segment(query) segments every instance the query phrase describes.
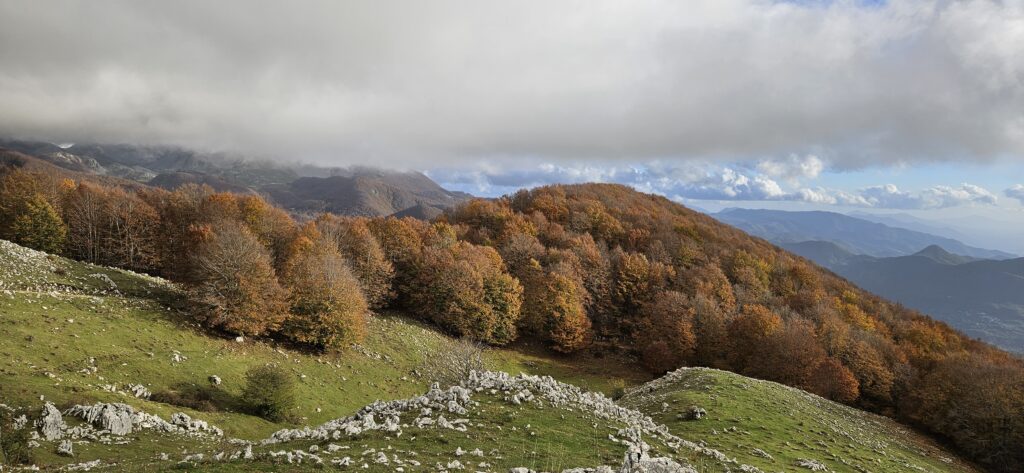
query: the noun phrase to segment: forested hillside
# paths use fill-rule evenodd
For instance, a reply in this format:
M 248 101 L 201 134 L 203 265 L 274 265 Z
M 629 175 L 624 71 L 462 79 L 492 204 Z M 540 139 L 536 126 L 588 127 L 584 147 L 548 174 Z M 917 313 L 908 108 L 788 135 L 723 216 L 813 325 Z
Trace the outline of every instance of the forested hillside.
M 622 353 L 634 355 L 650 372 L 661 373 L 685 365 L 711 366 L 779 382 L 916 424 L 949 440 L 964 454 L 998 471 L 1018 471 L 1024 463 L 1024 372 L 1020 361 L 999 350 L 967 338 L 943 324 L 870 295 L 801 258 L 670 201 L 614 185 L 550 186 L 492 201 L 472 200 L 431 223 L 411 219 L 324 216 L 302 223 L 257 196 L 213 192 L 211 188 L 188 185 L 171 192 L 158 189 L 128 190 L 9 168 L 0 183 L 0 238 L 82 260 L 157 274 L 185 284 L 195 320 L 225 333 L 274 337 L 324 350 L 343 348 L 365 336 L 367 308 L 401 308 L 453 334 L 500 346 L 522 337 L 540 340 L 559 353 Z

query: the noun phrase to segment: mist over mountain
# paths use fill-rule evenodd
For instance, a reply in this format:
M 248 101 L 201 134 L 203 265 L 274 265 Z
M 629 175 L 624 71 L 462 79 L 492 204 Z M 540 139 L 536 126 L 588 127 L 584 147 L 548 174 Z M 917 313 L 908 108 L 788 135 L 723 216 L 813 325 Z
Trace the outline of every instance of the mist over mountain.
M 310 212 L 330 212 L 344 215 L 383 216 L 403 212 L 407 215 L 422 218 L 430 218 L 468 198 L 468 194 L 447 191 L 422 173 L 409 171 L 386 171 L 368 168 L 354 168 L 337 175 L 326 177 L 301 177 L 285 185 L 268 186 L 264 188 L 274 200 L 289 209 Z
M 14 150 L 69 171 L 129 180 L 169 190 L 188 184 L 207 185 L 219 192 L 256 193 L 265 195 L 281 206 L 298 213 L 330 212 L 343 215 L 383 216 L 397 214 L 429 220 L 471 196 L 467 193 L 447 191 L 421 172 L 386 170 L 363 166 L 327 167 L 304 164 L 284 164 L 219 153 L 207 153 L 178 147 L 119 144 L 75 144 L 62 147 L 51 143 L 0 139 L 0 149 Z

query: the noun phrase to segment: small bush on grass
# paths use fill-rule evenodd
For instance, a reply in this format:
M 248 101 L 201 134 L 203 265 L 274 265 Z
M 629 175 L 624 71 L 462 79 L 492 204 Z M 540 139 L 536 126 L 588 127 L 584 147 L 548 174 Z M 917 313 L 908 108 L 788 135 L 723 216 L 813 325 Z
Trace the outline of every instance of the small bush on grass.
M 20 428 L 15 428 L 15 420 L 16 416 L 14 412 L 0 408 L 0 465 L 20 465 L 33 463 L 34 459 L 30 448 L 28 444 L 30 439 L 31 421 Z
M 288 419 L 292 410 L 295 406 L 295 380 L 293 375 L 276 365 L 268 365 L 252 368 L 246 374 L 246 385 L 242 394 L 242 402 L 251 413 L 272 421 L 280 421 Z
M 199 411 L 208 412 L 216 412 L 221 410 L 222 400 L 217 398 L 213 389 L 190 385 L 181 385 L 174 388 L 153 393 L 149 400 L 181 407 L 185 407 Z
M 424 377 L 431 382 L 436 382 L 445 387 L 459 384 L 469 379 L 471 371 L 484 371 L 483 352 L 484 346 L 480 343 L 463 338 L 451 342 L 442 347 L 428 358 L 421 368 Z

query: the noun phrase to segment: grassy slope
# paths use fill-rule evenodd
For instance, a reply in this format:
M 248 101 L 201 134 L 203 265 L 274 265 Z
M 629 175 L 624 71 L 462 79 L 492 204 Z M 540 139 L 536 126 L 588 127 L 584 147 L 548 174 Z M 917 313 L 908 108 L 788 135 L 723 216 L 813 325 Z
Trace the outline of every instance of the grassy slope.
M 889 419 L 829 401 L 809 393 L 772 382 L 752 379 L 728 372 L 703 368 L 685 368 L 640 388 L 629 390 L 618 403 L 643 411 L 656 421 L 668 425 L 674 434 L 689 439 L 703 439 L 707 445 L 743 462 L 771 472 L 794 464 L 797 459 L 814 459 L 826 464 L 833 471 L 884 471 L 888 472 L 933 471 L 973 471 L 970 467 L 935 445 L 932 441 Z M 691 406 L 701 406 L 709 415 L 701 420 L 682 420 L 677 416 Z M 755 448 L 770 454 L 772 460 L 753 452 Z
M 190 385 L 209 390 L 230 410 L 244 383 L 244 373 L 250 367 L 269 362 L 284 364 L 299 377 L 297 413 L 301 424 L 314 425 L 350 414 L 375 400 L 409 397 L 424 392 L 428 384 L 411 374 L 430 354 L 443 349 L 450 339 L 402 316 L 387 314 L 371 318 L 370 335 L 361 348 L 336 354 L 303 353 L 263 341 L 248 340 L 240 343 L 204 331 L 188 322 L 184 315 L 171 308 L 177 298 L 175 289 L 161 280 L 34 253 L 0 241 L 0 341 L 0 401 L 14 406 L 39 406 L 40 395 L 60 406 L 78 403 L 123 402 L 166 418 L 179 410 L 222 427 L 229 436 L 257 441 L 286 426 L 235 412 L 200 412 L 107 391 L 108 385 L 123 390 L 126 383 L 143 383 L 153 392 Z M 622 376 L 603 374 L 598 376 L 570 360 L 562 360 L 510 350 L 490 350 L 485 358 L 493 369 L 551 375 L 608 392 L 646 379 L 621 365 L 609 370 Z M 108 456 L 117 449 L 95 445 L 80 448 L 77 462 Z M 150 458 L 161 452 L 190 447 L 186 444 L 155 450 L 139 456 Z M 210 374 L 221 377 L 224 383 L 216 389 L 207 386 Z M 38 448 L 41 461 L 62 460 Z M 104 279 L 95 274 L 105 274 L 118 287 L 115 293 Z M 171 360 L 176 351 L 187 358 L 179 363 Z
M 249 367 L 270 362 L 284 364 L 299 377 L 298 424 L 313 425 L 350 414 L 374 400 L 411 397 L 426 390 L 426 384 L 411 373 L 428 357 L 450 342 L 445 336 L 395 313 L 371 319 L 370 335 L 361 349 L 326 355 L 300 352 L 264 341 L 238 342 L 204 332 L 170 307 L 176 302 L 176 289 L 160 280 L 33 253 L 0 240 L 0 402 L 38 410 L 40 395 L 60 405 L 106 401 L 124 402 L 165 418 L 180 410 L 223 428 L 229 437 L 258 440 L 285 426 L 232 411 Z M 945 455 L 925 440 L 900 430 L 891 422 L 774 385 L 713 371 L 694 372 L 706 374 L 684 388 L 666 391 L 671 406 L 697 404 L 709 409 L 712 419 L 696 423 L 675 421 L 674 411 L 661 412 L 661 401 L 642 402 L 633 394 L 626 401 L 668 425 L 683 439 L 706 443 L 745 463 L 761 466 L 767 471 L 789 470 L 795 457 L 829 461 L 822 447 L 844 458 L 872 465 L 874 471 L 902 471 L 895 458 L 901 456 L 932 471 L 963 471 L 960 464 L 949 465 L 936 459 Z M 467 415 L 476 426 L 467 433 L 425 431 L 393 439 L 378 433 L 336 443 L 351 447 L 341 453 L 357 457 L 369 448 L 416 452 L 424 468 L 454 458 L 454 448 L 499 450 L 501 458 L 487 457 L 491 471 L 506 471 L 511 465 L 553 471 L 572 466 L 618 465 L 624 448 L 606 438 L 619 427 L 582 413 L 530 405 L 514 406 L 492 396 L 480 395 L 481 408 Z M 648 380 L 644 374 L 614 360 L 553 358 L 540 347 L 521 345 L 513 349 L 491 350 L 485 355 L 490 369 L 543 374 L 607 394 Z M 205 442 L 143 432 L 131 446 L 76 445 L 76 463 L 98 458 L 117 461 L 119 471 L 173 468 L 173 463 L 152 463 L 160 452 L 177 459 L 187 453 L 237 450 L 221 442 Z M 105 386 L 123 388 L 126 383 L 143 383 L 153 392 L 190 385 L 209 390 L 223 411 L 200 412 L 111 392 Z M 203 468 L 225 471 L 294 470 L 265 462 L 206 464 Z M 69 461 L 55 455 L 53 445 L 35 449 L 39 464 L 58 465 Z M 698 457 L 689 458 L 702 471 L 723 471 L 723 465 Z M 750 454 L 753 444 L 774 455 L 775 463 Z M 307 448 L 308 442 L 260 448 L 256 451 Z M 219 375 L 224 383 L 216 390 L 207 385 L 207 376 Z M 853 448 L 840 441 L 840 431 L 854 434 Z M 871 451 L 875 441 L 885 443 L 885 455 Z M 371 464 L 370 471 L 392 471 L 395 467 Z M 722 433 L 732 425 L 751 434 Z M 118 288 L 116 293 L 102 277 L 94 274 L 106 274 Z M 173 362 L 175 350 L 188 359 Z M 835 462 L 836 471 L 854 471 Z M 919 451 L 933 452 L 931 457 L 920 456 Z

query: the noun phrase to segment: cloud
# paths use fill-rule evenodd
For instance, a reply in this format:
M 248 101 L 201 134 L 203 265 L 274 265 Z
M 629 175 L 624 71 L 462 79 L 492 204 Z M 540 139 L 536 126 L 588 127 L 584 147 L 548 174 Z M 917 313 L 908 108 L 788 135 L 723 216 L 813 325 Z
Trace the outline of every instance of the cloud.
M 823 161 L 815 155 L 797 156 L 795 154 L 783 159 L 771 159 L 761 160 L 757 165 L 756 169 L 760 172 L 770 177 L 783 179 L 791 183 L 795 184 L 805 179 L 813 179 L 818 177 L 825 167 Z
M 996 204 L 997 198 L 993 193 L 979 186 L 964 183 L 960 187 L 936 186 L 914 193 L 902 191 L 895 185 L 891 184 L 866 188 L 860 191 L 860 195 L 864 198 L 871 207 L 899 209 L 930 209 L 945 208 L 968 204 Z
M 905 191 L 893 184 L 873 186 L 851 191 L 818 187 L 795 187 L 789 191 L 771 177 L 754 170 L 745 170 L 743 166 L 723 166 L 706 162 L 652 162 L 643 165 L 625 166 L 597 166 L 585 164 L 558 165 L 547 163 L 523 170 L 507 170 L 502 166 L 487 166 L 481 169 L 450 168 L 428 172 L 430 176 L 446 187 L 493 196 L 509 193 L 521 188 L 557 183 L 608 182 L 628 185 L 642 191 L 664 195 L 679 200 L 756 201 L 780 201 L 853 207 L 896 209 L 935 209 L 969 205 L 995 205 L 998 198 L 990 191 L 980 186 L 964 183 L 957 187 L 939 185 L 916 191 Z M 1018 185 L 1006 191 L 1009 197 L 1024 198 L 1024 186 Z M 805 176 L 816 175 L 818 171 L 811 166 Z M 788 176 L 792 173 L 775 173 L 780 176 Z M 766 169 L 761 164 L 756 169 Z
M 889 163 L 971 159 L 983 160 L 1024 153 L 1024 56 L 1024 6 L 1021 2 L 909 0 L 868 5 L 858 1 L 806 2 L 722 0 L 607 2 L 507 2 L 483 0 L 396 2 L 190 0 L 170 2 L 0 1 L 0 134 L 61 142 L 90 140 L 165 143 L 341 164 L 369 163 L 417 168 L 456 167 L 488 160 L 608 163 L 666 160 L 712 160 L 723 163 L 812 154 L 840 170 Z M 762 175 L 788 183 L 819 170 L 766 163 Z M 751 192 L 772 192 L 767 182 L 750 181 L 733 189 L 750 186 Z
M 1016 184 L 1011 187 L 1005 190 L 1004 193 L 1006 196 L 1020 201 L 1023 206 L 1024 204 L 1024 185 L 1020 184 Z
M 723 168 L 722 171 L 710 173 L 702 178 L 691 182 L 676 182 L 664 191 L 670 195 L 691 199 L 702 200 L 746 200 L 750 201 L 763 200 L 782 200 L 786 195 L 778 183 L 771 179 L 763 176 L 756 176 L 750 177 L 730 168 Z

